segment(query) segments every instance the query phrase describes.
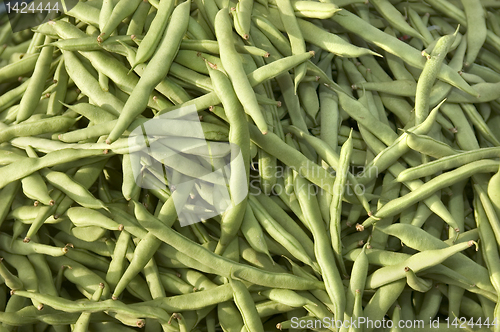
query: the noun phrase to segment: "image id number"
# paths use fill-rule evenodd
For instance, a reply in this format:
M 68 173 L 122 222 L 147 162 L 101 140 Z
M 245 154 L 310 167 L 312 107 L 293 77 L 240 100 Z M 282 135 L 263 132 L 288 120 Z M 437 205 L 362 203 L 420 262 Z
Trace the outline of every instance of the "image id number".
M 15 13 L 26 14 L 31 14 L 47 12 L 58 12 L 60 11 L 58 2 L 54 2 L 53 4 L 49 2 L 45 3 L 45 4 L 41 2 L 37 4 L 34 2 L 29 3 L 27 2 L 18 2 L 14 3 L 6 2 L 6 8 L 7 14 Z

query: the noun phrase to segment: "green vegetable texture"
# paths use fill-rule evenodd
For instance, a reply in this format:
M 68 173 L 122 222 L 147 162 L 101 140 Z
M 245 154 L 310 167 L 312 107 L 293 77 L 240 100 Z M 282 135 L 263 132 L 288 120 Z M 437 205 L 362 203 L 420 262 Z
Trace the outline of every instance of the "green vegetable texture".
M 0 7 L 0 331 L 61 332 L 108 331 L 191 332 L 331 331 L 335 332 L 452 331 L 500 331 L 500 0 L 75 0 L 75 5 L 35 22 L 28 2 Z M 37 26 L 14 32 L 11 26 Z

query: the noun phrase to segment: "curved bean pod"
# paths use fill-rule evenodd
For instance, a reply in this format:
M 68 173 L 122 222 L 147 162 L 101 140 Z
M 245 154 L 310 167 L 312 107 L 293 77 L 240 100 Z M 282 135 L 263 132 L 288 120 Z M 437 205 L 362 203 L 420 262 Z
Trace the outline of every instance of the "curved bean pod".
M 105 40 L 110 37 L 111 33 L 116 29 L 121 22 L 123 20 L 135 12 L 135 11 L 141 2 L 141 0 L 132 0 L 126 3 L 124 2 L 118 2 L 113 9 L 110 15 L 102 28 L 97 40 L 101 42 Z M 98 18 L 101 15 L 97 15 Z
M 124 106 L 117 123 L 111 132 L 106 142 L 109 144 L 117 140 L 134 120 L 136 116 L 140 115 L 146 107 L 150 94 L 154 89 L 164 78 L 167 74 L 179 48 L 181 40 L 187 30 L 188 20 L 185 18 L 189 16 L 190 0 L 176 7 L 172 14 L 170 22 L 157 51 L 149 62 L 143 75 L 135 87 Z
M 150 59 L 160 42 L 166 27 L 167 27 L 168 19 L 172 12 L 174 8 L 174 1 L 167 1 L 163 0 L 165 1 L 161 1 L 154 19 L 153 20 L 148 31 L 142 40 L 137 50 L 135 61 L 130 70 L 131 71 L 139 64 L 145 62 Z
M 217 14 L 215 21 L 215 29 L 219 45 L 221 60 L 225 70 L 231 80 L 234 90 L 246 113 L 250 115 L 262 133 L 265 134 L 268 132 L 267 124 L 257 102 L 257 100 L 250 81 L 246 76 L 242 63 L 238 60 L 239 56 L 235 49 L 231 31 L 232 31 L 227 9 L 221 9 Z
M 397 237 L 406 245 L 419 251 L 430 250 L 445 249 L 449 245 L 429 234 L 422 229 L 413 225 L 401 224 L 394 224 L 389 226 L 380 227 L 381 230 L 390 235 Z M 457 255 L 453 255 L 443 262 L 444 265 L 458 272 L 468 279 L 474 282 L 478 288 L 491 292 L 495 291 L 491 284 L 487 270 L 469 258 L 464 255 L 459 254 Z
M 157 219 L 145 212 L 147 218 L 138 220 L 142 226 L 151 231 L 160 239 L 164 242 L 170 245 L 179 251 L 199 262 L 205 262 L 210 261 L 212 268 L 225 277 L 229 277 L 232 272 L 235 277 L 249 281 L 253 283 L 270 287 L 296 289 L 310 289 L 323 288 L 323 283 L 296 277 L 291 275 L 265 272 L 258 269 L 234 262 L 213 253 L 209 251 L 205 248 L 193 242 L 171 229 L 166 227 Z
M 385 33 L 375 28 L 355 15 L 347 11 L 341 11 L 332 17 L 333 20 L 348 30 L 357 34 L 368 42 L 373 43 L 390 53 L 399 57 L 411 65 L 418 68 L 423 68 L 426 62 L 418 50 L 408 45 L 394 37 L 389 36 Z M 478 93 L 468 85 L 459 74 L 446 65 L 442 65 L 438 74 L 438 78 L 476 97 Z
M 21 122 L 29 118 L 34 112 L 39 102 L 39 97 L 41 96 L 44 89 L 44 84 L 40 84 L 46 80 L 50 70 L 50 66 L 52 62 L 54 47 L 52 46 L 47 46 L 42 49 L 39 56 L 29 83 L 25 92 L 21 100 L 16 119 L 16 122 Z M 45 37 L 45 44 L 50 44 L 52 39 L 49 37 Z
M 410 193 L 397 199 L 393 200 L 385 205 L 371 217 L 365 221 L 366 225 L 375 219 L 394 215 L 400 212 L 409 206 L 417 202 L 430 196 L 438 190 L 449 186 L 454 183 L 461 181 L 479 172 L 493 172 L 498 166 L 498 162 L 487 160 L 480 161 L 477 161 L 441 175 L 434 178 Z

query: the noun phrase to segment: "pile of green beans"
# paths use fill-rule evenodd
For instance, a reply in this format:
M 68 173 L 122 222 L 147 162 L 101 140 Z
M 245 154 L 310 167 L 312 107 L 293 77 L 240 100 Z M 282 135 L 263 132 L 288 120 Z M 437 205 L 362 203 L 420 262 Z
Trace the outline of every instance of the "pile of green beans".
M 0 332 L 165 331 L 198 332 L 329 331 L 347 332 L 448 331 L 500 331 L 500 0 L 81 0 L 73 9 L 38 27 L 13 33 L 6 14 L 0 14 Z M 242 161 L 239 173 L 232 172 L 228 180 L 212 172 L 207 179 L 228 189 L 233 204 L 221 214 L 182 226 L 178 202 L 194 213 L 219 202 L 216 190 L 198 183 L 181 190 L 171 181 L 201 177 L 218 168 L 235 146 Z M 188 108 L 196 109 L 201 138 L 189 131 L 193 124 L 184 118 L 160 122 Z M 129 139 L 135 128 L 144 128 L 150 120 L 159 124 L 143 145 Z M 177 155 L 168 158 L 149 148 L 152 142 Z M 133 163 L 139 153 L 143 164 L 139 182 Z M 188 144 L 204 137 L 211 150 Z M 157 163 L 173 172 L 172 179 L 151 165 Z

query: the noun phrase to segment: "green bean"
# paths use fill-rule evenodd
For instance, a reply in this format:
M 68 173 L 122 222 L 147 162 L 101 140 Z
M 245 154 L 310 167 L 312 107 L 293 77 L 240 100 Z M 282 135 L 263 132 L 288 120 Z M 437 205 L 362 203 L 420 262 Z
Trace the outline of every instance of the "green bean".
M 260 180 L 260 186 L 265 194 L 271 194 L 273 188 L 276 184 L 277 180 L 276 178 L 277 168 L 277 160 L 274 156 L 270 155 L 261 148 L 258 152 L 258 165 Z
M 404 279 L 403 279 L 383 286 L 377 290 L 368 303 L 364 309 L 364 315 L 369 318 L 374 320 L 383 318 L 383 317 L 399 296 L 403 290 L 406 283 Z M 369 331 L 373 330 L 373 327 L 366 326 L 364 331 Z
M 221 327 L 225 330 L 233 332 L 242 331 L 240 330 L 244 327 L 244 323 L 241 314 L 240 315 L 237 306 L 231 302 L 226 302 L 218 304 L 217 309 L 217 313 L 219 317 L 219 322 Z
M 102 227 L 106 229 L 113 230 L 122 230 L 124 225 L 120 225 L 111 219 L 106 217 L 97 211 L 88 208 L 76 207 L 72 207 L 66 212 L 68 217 L 75 226 L 97 226 Z
M 170 23 L 167 28 L 158 49 L 162 51 L 156 52 L 148 64 L 143 75 L 134 89 L 118 119 L 118 123 L 114 127 L 106 141 L 109 144 L 117 140 L 119 137 L 132 122 L 136 116 L 142 113 L 147 103 L 147 99 L 157 84 L 161 82 L 168 72 L 175 55 L 179 48 L 180 42 L 187 28 L 187 20 L 183 19 L 188 15 L 190 1 L 188 1 L 179 6 L 173 11 Z M 159 72 L 158 68 L 163 68 Z
M 69 76 L 75 83 L 81 91 L 90 96 L 95 103 L 115 115 L 119 115 L 123 107 L 123 103 L 117 98 L 108 92 L 104 92 L 100 87 L 97 80 L 86 70 L 75 55 L 70 52 L 66 51 L 64 53 L 64 62 L 66 70 Z M 91 81 L 91 85 L 87 83 Z
M 410 268 L 409 267 L 405 267 L 405 268 L 407 283 L 411 288 L 417 291 L 421 292 L 425 292 L 429 291 L 432 287 L 432 282 L 428 280 L 423 279 L 416 276 L 415 272 Z
M 377 11 L 381 13 L 386 20 L 396 29 L 402 33 L 418 38 L 423 40 L 423 36 L 409 25 L 401 14 L 389 1 L 381 0 L 377 0 L 373 2 L 373 4 Z
M 499 124 L 498 57 L 493 50 L 500 50 L 495 6 L 490 0 L 450 3 L 440 0 L 427 3 L 375 0 L 372 7 L 357 0 L 321 2 L 260 0 L 138 1 L 126 6 L 118 0 L 94 0 L 77 4 L 67 17 L 14 33 L 0 29 L 0 74 L 0 212 L 0 254 L 4 259 L 4 285 L 0 285 L 0 321 L 10 330 L 62 332 L 72 329 L 113 330 L 144 326 L 147 331 L 216 331 L 217 324 L 225 331 L 271 330 L 275 327 L 299 331 L 291 322 L 313 324 L 326 319 L 357 321 L 359 326 L 306 326 L 308 330 L 351 332 L 375 330 L 366 320 L 384 320 L 387 313 L 394 322 L 452 314 L 492 321 L 499 315 L 496 268 L 499 238 L 498 136 L 493 129 Z M 200 121 L 203 137 L 188 131 L 186 121 L 165 118 L 197 110 L 191 122 Z M 245 168 L 226 179 L 218 171 L 230 160 Z M 140 124 L 148 128 L 148 141 L 132 135 Z M 211 206 L 224 206 L 228 211 L 214 216 Z M 221 189 L 229 194 L 230 205 L 220 200 Z M 186 178 L 209 178 L 209 183 L 196 183 Z M 482 252 L 466 250 L 476 240 Z M 16 289 L 9 300 L 7 283 Z M 199 213 L 211 215 L 203 221 Z M 106 284 L 100 295 L 99 283 Z
M 404 133 L 390 145 L 376 156 L 373 161 L 371 161 L 361 175 L 361 182 L 366 183 L 373 179 L 380 172 L 386 169 L 409 150 L 409 147 L 404 142 L 406 141 L 409 134 Z M 418 134 L 424 134 L 429 132 L 434 124 L 439 108 L 444 101 L 434 108 L 424 122 L 419 125 L 409 129 L 409 131 Z
M 150 59 L 157 47 L 161 40 L 164 31 L 167 25 L 168 19 L 173 10 L 174 4 L 172 1 L 161 1 L 157 13 L 154 18 L 148 31 L 138 48 L 134 65 L 132 65 L 131 72 L 137 64 L 145 62 Z
M 105 272 L 107 269 L 109 262 L 108 260 L 102 257 L 96 255 L 84 249 L 74 248 L 69 244 L 65 245 L 65 243 L 53 238 L 54 244 L 64 247 L 68 250 L 65 256 L 78 262 L 88 267 L 90 267 L 96 271 Z
M 478 172 L 490 172 L 494 170 L 497 165 L 497 163 L 493 161 L 488 161 L 478 161 L 441 175 L 431 180 L 417 189 L 405 196 L 392 201 L 381 208 L 374 216 L 376 218 L 380 218 L 393 215 L 404 210 L 404 208 L 418 201 L 428 197 L 437 190 L 443 188 L 467 178 Z M 372 220 L 375 218 L 371 217 L 366 221 L 367 226 L 369 224 L 368 220 Z
M 99 15 L 99 24 L 98 26 L 101 31 L 103 30 L 105 26 L 107 21 L 112 13 L 114 4 L 113 1 L 109 0 L 103 0 Z
M 0 82 L 4 82 L 20 76 L 23 76 L 33 71 L 38 60 L 40 54 L 36 53 L 34 54 L 30 54 L 25 56 L 20 60 L 3 67 L 0 70 Z
M 97 226 L 76 226 L 72 228 L 71 229 L 71 234 L 75 236 L 76 238 L 84 240 L 93 242 L 98 240 L 104 237 L 106 233 L 107 230 L 101 227 Z
M 25 243 L 21 240 L 12 238 L 6 234 L 0 234 L 0 247 L 7 252 L 12 254 L 25 255 L 38 253 L 43 254 L 50 256 L 56 257 L 64 255 L 67 250 L 64 248 L 60 248 L 38 243 L 31 242 Z
M 430 98 L 430 105 L 434 105 L 446 97 L 453 88 L 448 84 L 442 81 L 438 81 L 435 87 L 432 88 Z M 456 50 L 454 55 L 448 65 L 452 68 L 457 70 L 461 70 L 465 55 L 467 45 L 464 38 L 462 41 Z M 450 33 L 454 33 L 451 30 Z
M 106 207 L 103 202 L 97 199 L 84 187 L 70 178 L 67 174 L 60 172 L 51 171 L 42 169 L 41 172 L 48 182 L 56 188 L 60 190 L 73 200 L 82 206 L 97 209 L 101 208 L 106 209 Z
M 1 261 L 0 259 L 0 275 L 3 279 L 7 287 L 13 290 L 23 289 L 25 287 L 24 286 L 21 280 L 16 276 L 10 272 L 4 264 L 3 261 L 3 257 Z
M 388 145 L 392 144 L 396 140 L 397 136 L 389 126 L 375 118 L 363 104 L 353 98 L 350 97 L 342 91 L 339 87 L 335 87 L 335 83 L 324 76 L 324 74 L 318 73 L 320 76 L 320 81 L 324 80 L 325 85 L 337 93 L 339 97 L 340 106 L 352 117 L 361 124 L 363 124 L 369 129 L 378 137 Z M 317 70 L 313 68 L 316 74 Z M 312 62 L 307 64 L 312 65 Z
M 184 282 L 176 276 L 169 273 L 161 273 L 159 276 L 162 284 L 166 291 L 173 294 L 180 295 L 184 294 L 191 293 L 195 290 L 192 286 Z
M 225 112 L 230 124 L 229 140 L 230 144 L 234 144 L 236 149 L 231 148 L 231 156 L 237 158 L 241 152 L 242 160 L 245 166 L 245 179 L 241 178 L 231 177 L 229 187 L 232 197 L 234 194 L 234 202 L 235 206 L 226 214 L 222 220 L 221 235 L 216 252 L 222 252 L 227 245 L 234 237 L 241 225 L 244 217 L 246 205 L 246 198 L 236 196 L 239 189 L 236 189 L 244 182 L 248 185 L 249 177 L 249 169 L 248 165 L 250 160 L 249 150 L 250 140 L 248 128 L 243 117 L 243 109 L 237 98 L 236 90 L 233 92 L 229 79 L 222 73 L 213 68 L 207 61 L 207 68 L 214 83 L 215 91 L 224 106 Z
M 74 328 L 75 331 L 79 332 L 86 331 L 90 322 L 91 313 L 87 313 L 85 312 L 80 315 L 80 316 L 76 322 Z M 93 293 L 91 300 L 94 301 L 99 301 L 102 295 L 103 289 L 105 286 L 104 284 L 100 284 L 98 289 Z
M 413 133 L 408 133 L 408 136 L 406 140 L 407 145 L 413 150 L 421 153 L 438 159 L 444 157 L 457 154 L 459 152 L 452 148 L 447 144 L 436 140 L 428 136 L 415 134 Z
M 260 68 L 247 75 L 251 85 L 254 86 L 264 81 L 277 76 L 285 72 L 314 55 L 310 51 L 300 55 L 296 55 L 278 60 L 273 62 L 272 65 L 267 65 Z M 178 105 L 175 107 L 186 106 L 194 104 L 198 110 L 204 109 L 220 102 L 213 91 L 212 92 L 192 100 L 183 104 Z M 160 115 L 172 109 L 167 109 L 157 114 Z
M 109 264 L 108 269 L 106 275 L 106 280 L 111 288 L 115 289 L 123 273 L 125 255 L 126 255 L 130 239 L 130 233 L 126 231 L 121 232 L 118 238 L 112 255 L 112 259 Z
M 325 287 L 331 300 L 335 303 L 335 317 L 343 317 L 345 308 L 345 295 L 339 272 L 334 264 L 334 254 L 331 246 L 331 242 L 326 235 L 326 230 L 321 216 L 319 210 L 317 200 L 312 200 L 306 191 L 307 181 L 300 176 L 295 176 L 295 189 L 297 192 L 297 196 L 305 215 L 308 224 L 315 240 L 315 254 L 317 259 L 325 281 Z
M 0 43 L 2 44 L 6 44 L 12 37 L 13 32 L 11 27 L 10 29 L 7 24 L 4 26 L 3 26 L 0 32 Z M 20 18 L 16 18 L 16 19 L 14 22 L 15 25 L 17 20 L 18 21 Z M 6 18 L 4 17 L 3 17 L 2 20 Z
M 244 108 L 246 113 L 250 115 L 263 134 L 266 134 L 268 130 L 262 113 L 258 106 L 255 94 L 251 88 L 251 83 L 246 76 L 241 62 L 238 60 L 239 56 L 234 46 L 231 33 L 231 26 L 228 15 L 227 9 L 222 9 L 217 14 L 215 22 L 215 28 L 218 39 L 221 60 L 225 70 L 228 74 L 237 96 Z
M 50 195 L 46 185 L 44 181 L 39 174 L 36 172 L 22 179 L 21 182 L 23 189 L 24 194 L 28 197 L 45 205 L 54 205 L 55 202 Z
M 137 8 L 141 2 L 141 0 L 134 0 L 127 5 L 123 3 L 118 2 L 114 7 L 111 13 L 101 30 L 101 32 L 97 40 L 101 42 L 105 40 L 110 37 L 111 33 L 116 29 L 122 20 L 134 13 Z
M 13 138 L 18 137 L 34 136 L 46 133 L 55 132 L 65 131 L 76 122 L 75 119 L 69 117 L 63 116 L 57 116 L 59 117 L 48 118 L 37 121 L 38 126 L 33 126 L 33 123 L 27 122 L 20 123 L 16 125 L 10 126 L 4 130 L 0 131 L 0 141 L 3 142 L 10 140 Z
M 461 74 L 468 83 L 486 83 L 484 79 L 483 78 L 479 76 L 474 74 L 464 73 L 462 72 Z
M 105 283 L 105 286 L 102 297 L 104 298 L 108 297 L 110 292 L 109 287 L 101 277 L 95 272 L 87 268 L 83 265 L 73 260 L 66 257 L 47 257 L 47 261 L 53 270 L 59 270 L 63 266 L 70 267 L 64 269 L 63 274 L 69 281 L 73 283 L 82 287 L 83 289 L 91 294 L 98 288 L 101 283 Z
M 0 195 L 4 198 L 0 203 L 0 226 L 4 221 L 8 214 L 11 207 L 11 205 L 16 196 L 19 189 L 20 189 L 21 185 L 20 181 L 14 181 L 9 184 L 5 185 L 1 191 L 0 190 Z
M 253 1 L 244 0 L 238 2 L 235 8 L 234 19 L 234 24 L 236 32 L 244 39 L 247 40 L 249 37 L 252 12 L 253 5 Z
M 427 206 L 438 215 L 440 216 L 450 224 L 455 223 L 451 215 L 437 195 L 434 195 L 424 201 Z M 371 136 L 370 141 L 367 141 L 375 151 L 381 151 L 384 144 L 378 143 L 375 137 Z M 401 164 L 397 163 L 389 168 L 389 171 L 395 176 L 401 172 L 404 168 Z M 415 189 L 421 186 L 424 182 L 406 182 L 405 185 L 412 189 Z M 365 133 L 366 136 L 369 133 Z M 377 146 L 374 145 L 376 142 Z
M 411 25 L 424 37 L 421 39 L 422 43 L 417 43 L 417 41 L 411 41 L 415 44 L 412 45 L 423 45 L 427 47 L 426 50 L 431 48 L 435 38 L 431 32 L 427 28 L 427 24 L 429 20 L 429 14 L 424 14 L 422 19 L 417 12 L 410 7 L 408 9 L 408 14 Z M 419 49 L 422 47 L 416 47 Z
M 50 69 L 50 65 L 52 62 L 53 50 L 53 46 L 47 46 L 42 50 L 38 59 L 37 60 L 32 77 L 27 87 L 26 91 L 21 100 L 19 110 L 17 114 L 16 122 L 21 122 L 29 118 L 34 112 L 39 101 L 38 97 L 42 94 L 44 86 L 38 82 L 44 82 L 47 78 Z M 49 44 L 51 41 L 51 37 L 45 37 L 45 44 Z
M 62 104 L 65 106 L 75 112 L 87 118 L 87 119 L 95 124 L 98 124 L 113 120 L 117 118 L 115 115 L 109 113 L 103 109 L 97 106 L 90 104 L 84 103 L 80 103 L 75 105 L 70 105 Z
M 151 258 L 160 245 L 161 244 L 156 237 L 149 233 L 139 242 L 139 243 L 134 252 L 134 257 L 130 265 L 125 271 L 118 282 L 113 292 L 113 299 L 117 299 L 122 292 L 131 280 L 134 277 L 141 271 Z
M 102 150 L 80 150 L 67 149 L 63 150 L 57 150 L 37 159 L 33 158 L 27 159 L 29 160 L 24 159 L 20 161 L 12 163 L 0 169 L 0 173 L 10 174 L 8 178 L 4 177 L 4 181 L 0 182 L 0 187 L 3 188 L 8 184 L 31 174 L 36 171 L 46 167 L 50 167 L 58 164 L 77 160 L 81 158 L 102 155 Z M 19 167 L 24 164 L 26 166 Z
M 468 45 L 467 50 L 466 60 L 464 65 L 467 67 L 475 61 L 476 57 L 483 45 L 486 40 L 487 36 L 487 31 L 485 19 L 485 15 L 483 7 L 480 1 L 460 1 L 464 9 L 468 27 L 466 36 Z
M 360 290 L 356 290 L 353 314 L 353 320 L 358 321 L 359 321 L 361 317 L 364 317 L 364 314 L 362 306 L 362 294 Z M 363 330 L 361 326 L 358 327 L 354 324 L 350 326 L 350 332 L 351 330 L 354 332 Z
M 110 253 L 108 248 L 104 242 L 97 242 L 93 244 L 77 238 L 68 233 L 61 231 L 55 235 L 55 238 L 65 243 L 71 243 L 77 248 L 81 248 L 95 253 L 99 255 L 107 257 L 111 257 L 111 253 Z
M 27 324 L 34 324 L 38 322 L 44 322 L 44 323 L 56 326 L 61 326 L 65 324 L 71 324 L 75 323 L 79 316 L 77 313 L 73 314 L 63 313 L 57 311 L 51 308 L 44 308 L 44 310 L 39 310 L 34 306 L 27 306 L 13 312 L 2 312 L 0 315 L 0 321 L 10 326 L 21 326 Z M 95 318 L 97 319 L 102 319 L 106 316 L 103 314 Z M 23 300 L 25 298 L 18 297 Z
M 271 261 L 273 261 L 269 253 L 268 248 L 263 235 L 261 227 L 251 209 L 251 207 L 247 206 L 245 211 L 245 215 L 242 222 L 241 230 L 245 238 L 251 247 L 256 251 L 264 254 L 268 256 Z
M 251 139 L 259 146 L 271 154 L 274 155 L 284 163 L 293 168 L 311 181 L 327 191 L 331 192 L 333 182 L 331 178 L 327 175 L 325 170 L 319 168 L 319 166 L 311 162 L 301 153 L 290 147 L 275 135 L 272 133 L 268 133 L 267 135 L 263 135 L 257 131 L 257 128 L 252 126 L 250 130 Z M 314 176 L 315 173 L 320 176 Z
M 283 36 L 281 32 L 266 18 L 262 16 L 253 14 L 252 17 L 252 21 L 256 26 L 269 40 L 276 49 L 284 56 L 291 56 L 292 54 L 291 47 L 285 36 Z
M 418 81 L 415 97 L 415 122 L 417 125 L 423 122 L 428 115 L 429 99 L 431 89 L 437 77 L 445 57 L 449 50 L 451 45 L 455 39 L 456 34 L 441 37 L 438 41 L 435 47 L 431 53 L 423 69 Z
M 93 7 L 86 3 L 82 3 L 78 2 L 70 11 L 66 11 L 68 15 L 86 23 L 97 27 L 99 24 L 98 20 L 99 16 L 99 11 L 97 8 Z
M 323 142 L 311 135 L 308 135 L 299 129 L 293 126 L 291 126 L 287 129 L 294 134 L 302 138 L 315 148 L 318 153 L 336 172 L 339 168 L 339 158 L 335 151 L 334 151 Z M 357 179 L 349 172 L 345 175 L 347 176 L 348 184 L 352 186 L 353 189 L 357 188 L 358 183 Z M 369 210 L 368 203 L 364 195 L 360 195 L 356 190 L 353 190 L 359 201 L 360 201 L 367 212 Z
M 440 304 L 442 300 L 442 295 L 439 289 L 433 286 L 429 292 L 425 293 L 421 308 L 417 316 L 419 320 L 420 319 L 433 319 L 439 310 Z
M 272 315 L 287 312 L 293 311 L 294 308 L 291 307 L 280 303 L 276 301 L 270 301 L 272 300 L 268 301 L 264 301 L 257 303 L 256 304 L 256 308 L 261 318 L 272 316 Z
M 334 14 L 340 10 L 336 5 L 328 3 L 312 3 L 305 1 L 292 1 L 292 6 L 294 10 L 297 17 L 303 17 L 323 19 L 327 19 L 334 15 Z
M 322 287 L 322 283 L 318 284 L 309 280 L 305 280 L 288 275 L 269 273 L 265 273 L 253 268 L 245 268 L 240 264 L 233 263 L 210 252 L 201 246 L 190 241 L 176 232 L 163 226 L 153 216 L 148 216 L 148 219 L 138 221 L 148 229 L 154 229 L 156 235 L 164 242 L 173 246 L 173 247 L 198 261 L 205 261 L 203 258 L 214 257 L 213 264 L 221 269 L 217 270 L 220 275 L 227 277 L 230 269 L 236 277 L 258 284 L 275 285 L 279 288 L 286 288 L 285 283 L 296 282 L 290 289 L 307 289 L 311 288 Z M 181 250 L 183 244 L 188 246 Z M 280 287 L 278 285 L 281 281 Z
M 339 159 L 339 167 L 337 170 L 334 186 L 334 190 L 330 207 L 330 235 L 333 249 L 342 273 L 347 276 L 347 272 L 342 257 L 341 230 L 341 216 L 342 198 L 344 194 L 348 169 L 352 152 L 352 134 L 350 134 L 348 139 L 342 147 Z
M 440 240 L 428 234 L 420 228 L 410 225 L 394 224 L 381 229 L 386 233 L 398 237 L 405 245 L 418 250 L 429 250 L 442 249 L 448 246 Z M 458 272 L 468 279 L 474 282 L 479 288 L 490 291 L 494 291 L 489 280 L 488 273 L 485 268 L 480 266 L 468 258 L 463 255 L 456 255 L 447 259 L 444 263 L 444 265 Z
M 392 95 L 408 97 L 414 97 L 417 86 L 414 81 L 410 80 L 394 80 L 396 81 L 380 82 L 359 82 L 352 85 L 352 89 L 359 90 L 364 89 L 372 91 L 384 92 Z
M 81 185 L 86 189 L 90 188 L 92 184 L 96 181 L 105 164 L 108 161 L 106 160 L 95 163 L 91 163 L 78 169 L 74 175 L 73 180 Z M 66 196 L 61 201 L 58 205 L 54 214 L 54 216 L 60 216 L 66 212 L 66 210 L 72 205 L 73 201 L 70 197 Z
M 127 35 L 139 35 L 143 33 L 147 17 L 150 10 L 152 6 L 146 1 L 141 2 L 132 16 L 126 32 Z
M 484 252 L 483 256 L 487 265 L 489 269 L 494 269 L 495 271 L 496 267 L 492 265 L 498 258 L 498 251 L 490 245 L 495 242 L 493 229 L 491 223 L 488 219 L 485 211 L 482 205 L 477 198 L 474 199 L 475 213 L 475 218 L 478 225 L 479 230 L 482 241 L 483 239 L 482 246 Z M 493 271 L 490 273 L 490 277 L 493 287 L 497 290 L 500 286 L 499 281 Z M 483 242 L 487 240 L 489 242 Z
M 4 93 L 0 98 L 0 110 L 3 110 L 2 111 L 7 109 L 18 102 L 27 88 L 30 83 L 30 79 L 26 80 L 22 84 L 15 88 L 10 90 L 10 91 Z
M 499 141 L 480 115 L 475 107 L 471 104 L 461 104 L 461 107 L 464 111 L 472 123 L 482 135 L 485 139 L 492 143 L 493 145 L 498 146 L 500 145 Z
M 251 208 L 260 224 L 273 239 L 282 245 L 296 258 L 317 270 L 317 264 L 307 255 L 299 240 L 295 238 L 290 234 L 264 210 L 253 196 L 249 196 Z
M 298 224 L 295 220 L 290 217 L 284 210 L 271 199 L 266 195 L 261 194 L 254 197 L 259 201 L 260 204 L 274 220 L 278 222 L 288 232 L 294 237 L 300 239 L 301 243 L 306 253 L 310 257 L 314 257 L 314 245 L 310 238 Z M 297 207 L 300 209 L 300 206 Z
M 159 312 L 158 308 L 144 307 L 144 309 L 138 308 L 132 308 L 118 301 L 108 300 L 97 302 L 86 300 L 78 302 L 43 294 L 23 291 L 17 291 L 19 296 L 30 298 L 39 299 L 43 303 L 54 308 L 54 309 L 63 310 L 69 313 L 77 313 L 85 311 L 90 313 L 108 310 L 118 313 L 122 313 L 130 315 L 135 315 L 159 319 L 165 322 L 167 321 Z M 105 284 L 104 291 L 107 289 Z M 96 289 L 100 287 L 100 283 Z
M 401 186 L 396 185 L 392 185 L 394 180 L 393 174 L 386 174 L 383 179 L 382 186 L 382 190 L 380 193 L 380 198 L 377 204 L 377 207 L 381 207 L 388 201 L 395 199 L 399 196 L 401 190 Z M 386 234 L 380 231 L 375 227 L 371 235 L 370 244 L 372 248 L 385 248 L 387 244 L 388 238 Z M 379 225 L 385 225 L 392 224 L 394 218 L 389 218 L 379 221 Z M 400 216 L 400 222 L 405 222 L 402 221 Z
M 385 57 L 390 70 L 394 76 L 398 80 L 407 80 L 415 82 L 415 79 L 407 69 L 404 65 L 404 61 L 400 58 L 393 54 L 385 50 Z M 395 32 L 390 28 L 386 28 L 384 32 L 396 38 Z
M 56 85 L 55 90 L 51 92 L 47 109 L 47 115 L 58 115 L 62 110 L 62 104 L 67 94 L 67 90 L 69 81 L 69 77 L 66 71 L 64 64 L 64 60 L 61 60 L 59 63 L 54 75 L 54 81 L 56 81 Z
M 368 270 L 368 264 L 369 260 L 366 254 L 366 245 L 365 245 L 356 259 L 355 259 L 351 273 L 351 280 L 349 283 L 349 287 L 346 294 L 346 315 L 350 318 L 354 313 L 356 293 L 360 293 L 362 297 L 365 286 Z
M 366 255 L 370 264 L 372 264 L 384 266 L 388 266 L 402 263 L 411 257 L 407 254 L 391 252 L 378 249 L 369 249 L 366 251 Z M 460 274 L 441 264 L 429 268 L 422 272 L 422 275 L 440 275 L 445 276 L 460 283 L 464 285 L 472 285 L 473 282 L 465 278 Z M 346 259 L 355 261 L 360 253 L 362 249 L 354 249 L 345 255 Z
M 399 57 L 411 65 L 418 68 L 423 68 L 425 64 L 425 60 L 421 56 L 417 50 L 395 38 L 391 37 L 375 28 L 354 15 L 346 11 L 343 11 L 333 16 L 332 19 L 348 30 L 357 34 L 367 41 L 373 43 L 390 53 Z M 461 78 L 458 78 L 459 74 L 455 72 L 449 67 L 443 64 L 438 74 L 438 78 L 474 96 L 478 94 Z
M 134 75 L 127 74 L 128 72 L 127 68 L 118 60 L 108 54 L 101 52 L 83 52 L 82 54 L 90 60 L 98 70 L 102 71 L 103 74 L 107 76 L 122 90 L 128 93 L 131 93 L 137 84 L 139 79 Z M 58 21 L 54 26 L 58 33 L 63 38 L 68 38 L 70 39 L 83 37 L 82 32 L 71 25 L 66 23 L 63 21 Z M 156 97 L 159 101 L 164 102 L 160 96 L 154 96 L 152 92 L 149 96 L 148 105 L 154 105 L 157 103 L 152 99 Z M 164 87 L 162 87 L 161 91 L 165 91 Z M 118 115 L 115 111 L 113 114 Z
M 396 179 L 396 181 L 405 181 L 438 173 L 438 172 L 461 166 L 481 159 L 493 158 L 498 156 L 498 148 L 492 147 L 494 148 L 487 148 L 471 151 L 458 153 L 453 155 L 443 157 L 437 160 L 428 163 L 424 165 L 420 165 L 406 170 L 400 173 Z
M 470 247 L 474 244 L 472 240 L 466 243 L 462 243 L 443 249 L 439 249 L 436 251 L 426 250 L 412 256 L 404 262 L 382 268 L 376 271 L 367 278 L 367 287 L 372 288 L 377 288 L 380 286 L 405 277 L 406 267 L 407 267 L 416 273 L 429 267 L 434 266 L 444 261 L 449 257 L 456 253 L 464 250 Z
M 26 236 L 23 241 L 25 242 L 29 242 L 32 236 L 36 234 L 39 229 L 47 219 L 48 217 L 54 213 L 57 207 L 56 205 L 52 204 L 53 205 L 45 206 L 41 207 L 34 219 L 27 232 L 26 231 Z M 59 202 L 62 197 L 62 193 L 58 190 L 54 190 L 52 193 L 55 199 Z
M 243 318 L 243 322 L 248 329 L 252 331 L 264 331 L 264 329 L 258 315 L 255 305 L 247 288 L 242 282 L 238 280 L 233 280 L 230 276 L 229 282 L 233 291 L 234 301 L 238 308 Z

